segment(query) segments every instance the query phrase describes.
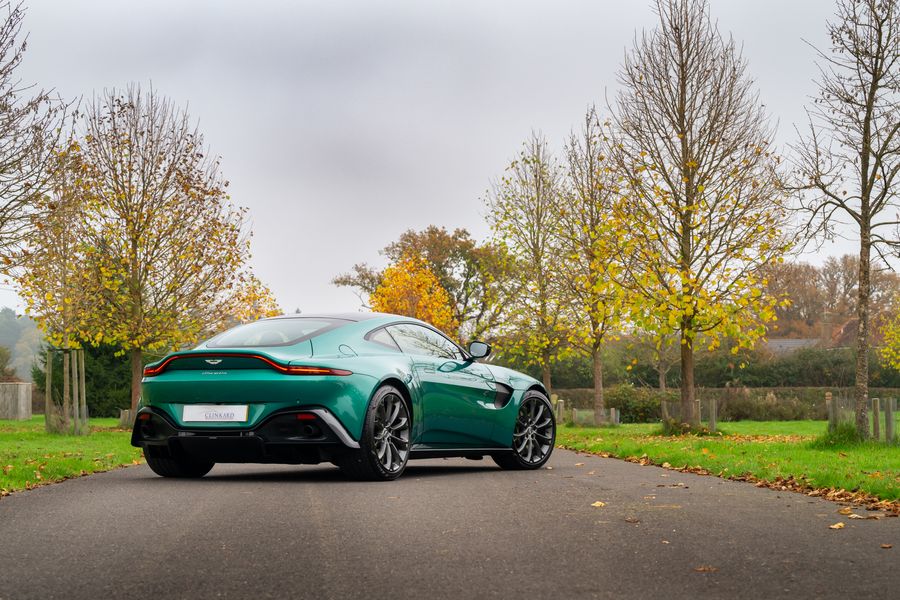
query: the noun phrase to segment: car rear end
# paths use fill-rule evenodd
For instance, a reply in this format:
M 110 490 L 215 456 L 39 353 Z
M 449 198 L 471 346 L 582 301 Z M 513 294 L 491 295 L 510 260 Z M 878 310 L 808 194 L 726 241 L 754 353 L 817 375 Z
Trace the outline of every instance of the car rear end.
M 197 460 L 205 462 L 314 463 L 334 460 L 343 450 L 358 448 L 360 403 L 364 406 L 374 382 L 371 376 L 353 372 L 350 357 L 314 356 L 315 338 L 322 333 L 348 324 L 339 320 L 301 321 L 294 319 L 272 319 L 232 330 L 190 351 L 175 353 L 145 368 L 141 404 L 132 433 L 132 444 L 143 448 L 148 459 L 179 460 Z M 243 328 L 243 335 L 228 335 Z

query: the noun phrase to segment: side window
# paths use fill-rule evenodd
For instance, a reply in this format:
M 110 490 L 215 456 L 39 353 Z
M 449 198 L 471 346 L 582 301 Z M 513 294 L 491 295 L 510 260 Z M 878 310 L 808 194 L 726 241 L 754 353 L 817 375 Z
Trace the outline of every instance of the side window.
M 389 348 L 393 350 L 400 351 L 400 349 L 396 342 L 386 329 L 382 327 L 371 332 L 366 335 L 365 338 L 367 340 Z
M 399 325 L 391 325 L 387 327 L 393 337 L 404 353 L 419 355 L 426 355 L 450 359 L 462 359 L 460 352 L 452 342 L 443 336 L 428 328 L 413 324 L 403 324 Z

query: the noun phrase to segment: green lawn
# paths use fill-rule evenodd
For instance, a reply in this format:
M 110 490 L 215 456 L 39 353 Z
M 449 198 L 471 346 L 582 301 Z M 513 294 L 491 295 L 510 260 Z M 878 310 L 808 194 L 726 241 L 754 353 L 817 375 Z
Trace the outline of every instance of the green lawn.
M 90 473 L 107 470 L 141 460 L 141 450 L 130 446 L 130 432 L 117 428 L 117 419 L 90 419 L 92 434 L 84 436 L 46 434 L 42 415 L 27 421 L 0 420 L 0 494 Z
M 777 477 L 803 479 L 812 487 L 859 490 L 886 500 L 900 500 L 900 446 L 880 444 L 854 444 L 823 447 L 814 444 L 815 438 L 825 432 L 826 423 L 814 421 L 783 421 L 779 422 L 737 422 L 720 424 L 721 436 L 690 436 L 668 437 L 653 434 L 660 429 L 658 424 L 632 424 L 611 428 L 587 428 L 561 427 L 558 433 L 557 444 L 570 449 L 598 453 L 604 452 L 620 458 L 646 457 L 655 464 L 667 463 L 673 467 L 700 467 L 720 476 L 751 475 L 757 479 L 773 480 Z

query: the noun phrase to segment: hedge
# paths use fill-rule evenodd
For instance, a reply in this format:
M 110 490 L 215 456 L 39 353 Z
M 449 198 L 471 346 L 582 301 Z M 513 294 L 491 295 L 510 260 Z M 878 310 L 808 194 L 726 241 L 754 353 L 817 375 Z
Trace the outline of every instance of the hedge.
M 837 397 L 853 398 L 854 388 L 796 387 L 760 388 L 733 387 L 729 388 L 697 388 L 697 398 L 702 402 L 716 399 L 719 421 L 760 420 L 823 420 L 828 417 L 824 401 L 826 392 L 831 392 Z M 662 391 L 654 388 L 636 387 L 627 384 L 612 386 L 605 390 L 604 396 L 606 406 L 620 411 L 621 421 L 627 423 L 660 421 L 660 401 L 680 402 L 680 393 L 678 389 Z M 593 407 L 593 388 L 574 388 L 570 389 L 554 389 L 553 393 L 565 400 L 567 408 L 589 409 Z M 900 388 L 869 388 L 869 396 L 873 398 L 900 398 Z

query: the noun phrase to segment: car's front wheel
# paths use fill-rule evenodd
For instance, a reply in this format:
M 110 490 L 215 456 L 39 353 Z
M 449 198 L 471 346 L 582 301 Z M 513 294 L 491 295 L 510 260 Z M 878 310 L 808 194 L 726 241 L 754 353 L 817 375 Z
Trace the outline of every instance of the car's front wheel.
M 338 463 L 341 470 L 354 479 L 369 480 L 392 480 L 400 476 L 406 467 L 409 456 L 411 423 L 409 408 L 401 392 L 393 386 L 385 385 L 376 391 L 368 408 L 360 441 L 360 449 L 346 454 Z
M 551 405 L 545 395 L 536 391 L 530 391 L 525 394 L 518 413 L 513 435 L 511 452 L 492 456 L 493 460 L 503 469 L 517 470 L 536 469 L 544 465 L 549 459 L 555 443 L 555 419 Z
M 154 456 L 145 450 L 145 458 L 148 465 L 154 473 L 163 477 L 182 478 L 200 478 L 207 474 L 213 467 L 215 463 L 213 462 L 195 459 L 190 457 L 166 457 Z

